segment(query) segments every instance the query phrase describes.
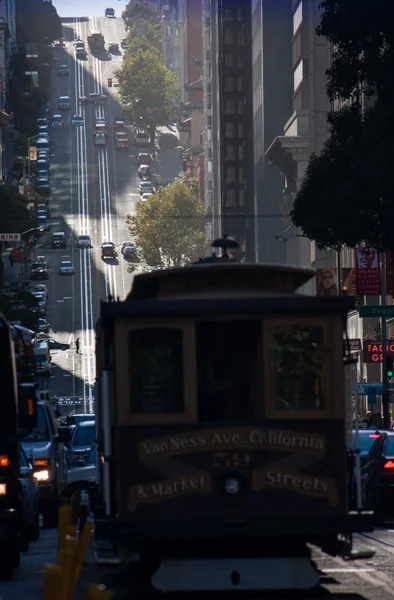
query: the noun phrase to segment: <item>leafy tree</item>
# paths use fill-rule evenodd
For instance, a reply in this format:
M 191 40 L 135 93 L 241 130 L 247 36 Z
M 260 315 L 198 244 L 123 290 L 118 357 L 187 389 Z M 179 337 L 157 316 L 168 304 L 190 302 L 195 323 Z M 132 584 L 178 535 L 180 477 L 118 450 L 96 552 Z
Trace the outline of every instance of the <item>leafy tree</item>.
M 187 186 L 190 190 L 194 196 L 198 197 L 199 192 L 198 187 L 198 180 L 194 177 L 188 177 L 186 173 L 183 171 L 181 171 L 175 181 L 178 181 Z
M 135 48 L 135 38 L 141 38 L 142 43 L 145 44 L 145 39 L 149 44 L 149 49 L 156 50 L 160 53 L 162 48 L 161 33 L 161 26 L 158 21 L 152 22 L 143 19 L 139 19 L 133 23 L 128 33 L 128 39 Z
M 26 205 L 26 199 L 14 189 L 1 186 L 0 189 L 0 230 L 4 232 L 17 233 L 21 233 L 38 226 L 38 224 L 35 218 L 31 214 Z
M 151 127 L 151 134 L 154 138 L 155 125 L 168 123 L 169 114 L 177 98 L 177 78 L 176 74 L 167 69 L 157 54 L 151 51 L 139 50 L 133 57 L 129 54 L 125 56 L 121 67 L 116 73 L 119 83 L 120 98 L 126 110 L 132 113 L 134 120 L 138 120 Z
M 370 0 L 326 0 L 321 4 L 323 11 L 318 33 L 326 37 L 335 47 L 332 65 L 328 72 L 327 92 L 330 99 L 341 98 L 350 98 L 352 103 L 329 115 L 331 136 L 319 156 L 312 155 L 301 188 L 296 197 L 291 215 L 293 222 L 321 247 L 328 245 L 338 247 L 342 245 L 353 246 L 362 241 L 384 250 L 394 251 L 393 223 L 394 219 L 394 179 L 392 175 L 394 156 L 390 135 L 394 122 L 394 107 L 392 101 L 394 89 L 394 3 L 383 0 L 375 0 L 372 11 Z M 362 105 L 362 94 L 371 98 L 371 107 L 364 111 Z
M 122 17 L 127 27 L 131 28 L 134 22 L 139 19 L 143 19 L 147 21 L 152 22 L 158 21 L 158 14 L 156 5 L 150 0 L 131 0 L 123 12 Z
M 203 227 L 204 207 L 192 192 L 189 186 L 179 181 L 175 182 L 165 187 L 161 188 L 145 202 L 138 202 L 136 208 L 134 216 L 128 215 L 127 222 L 131 234 L 134 238 L 138 250 L 148 264 L 158 264 L 163 260 L 174 266 L 180 266 L 203 255 L 204 251 L 205 236 Z
M 138 35 L 134 37 L 129 38 L 128 47 L 126 51 L 126 55 L 133 56 L 140 50 L 149 51 L 158 55 L 159 57 L 161 54 L 161 48 L 156 48 L 149 40 L 146 36 L 142 35 Z
M 23 39 L 25 43 L 36 43 L 40 44 L 47 41 L 50 43 L 62 36 L 62 28 L 61 21 L 57 13 L 56 9 L 51 2 L 42 2 L 42 0 L 28 0 L 28 2 L 23 2 L 23 8 L 22 29 Z

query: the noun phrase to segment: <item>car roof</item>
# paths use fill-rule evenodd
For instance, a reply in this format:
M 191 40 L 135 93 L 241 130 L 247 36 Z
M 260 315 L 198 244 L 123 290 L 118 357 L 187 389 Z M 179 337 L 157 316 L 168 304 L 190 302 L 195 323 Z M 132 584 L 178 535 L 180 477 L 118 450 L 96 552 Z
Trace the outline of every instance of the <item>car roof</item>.
M 70 260 L 63 260 L 62 259 L 61 264 L 66 264 L 64 263 L 68 264 L 73 262 Z
M 83 421 L 77 424 L 77 427 L 86 427 L 94 425 L 95 427 L 95 420 L 91 420 L 91 416 L 90 419 L 90 420 Z M 77 416 L 79 415 L 74 415 Z

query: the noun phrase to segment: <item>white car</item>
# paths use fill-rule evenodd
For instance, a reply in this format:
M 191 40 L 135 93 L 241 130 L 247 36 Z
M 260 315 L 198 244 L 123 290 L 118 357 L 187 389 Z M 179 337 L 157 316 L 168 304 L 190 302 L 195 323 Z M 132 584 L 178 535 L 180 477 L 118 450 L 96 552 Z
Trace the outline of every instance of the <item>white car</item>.
M 140 195 L 144 194 L 145 193 L 153 193 L 154 191 L 154 187 L 151 181 L 142 181 L 139 185 L 139 191 Z
M 102 102 L 105 100 L 106 96 L 97 92 L 92 92 L 94 93 L 91 93 L 87 96 L 83 96 L 79 98 L 79 102 L 83 104 L 89 103 L 93 103 Z
M 77 126 L 81 126 L 84 124 L 84 120 L 82 116 L 80 115 L 74 115 L 72 118 L 72 125 Z
M 78 247 L 83 248 L 87 247 L 91 249 L 92 245 L 91 239 L 89 235 L 80 235 L 79 234 L 77 243 Z
M 61 261 L 59 268 L 59 274 L 62 275 L 71 275 L 75 273 L 74 267 L 71 261 Z
M 96 132 L 94 135 L 94 141 L 95 145 L 105 145 L 107 141 L 107 137 L 105 133 L 103 132 Z
M 146 192 L 141 195 L 141 201 L 147 201 L 149 197 L 150 197 L 154 194 L 151 192 Z

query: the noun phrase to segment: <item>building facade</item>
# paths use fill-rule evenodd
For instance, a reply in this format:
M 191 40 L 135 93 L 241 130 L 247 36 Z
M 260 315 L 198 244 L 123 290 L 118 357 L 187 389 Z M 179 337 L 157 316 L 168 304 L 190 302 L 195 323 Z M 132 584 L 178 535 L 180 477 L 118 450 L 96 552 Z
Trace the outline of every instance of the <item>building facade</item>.
M 253 95 L 251 1 L 245 1 L 240 3 L 236 0 L 220 0 L 216 3 L 204 2 L 204 62 L 210 57 L 210 66 L 204 65 L 205 109 L 206 137 L 205 142 L 208 158 L 213 156 L 213 139 L 217 140 L 216 146 L 221 146 L 214 166 L 219 172 L 211 205 L 211 197 L 206 198 L 207 224 L 212 223 L 211 228 L 207 227 L 207 242 L 210 242 L 209 235 L 214 235 L 218 232 L 228 234 L 236 239 L 240 247 L 239 256 L 254 260 L 254 229 L 255 225 L 253 196 L 254 184 L 253 131 Z M 205 176 L 210 177 L 209 164 Z
M 184 73 L 183 68 L 184 64 L 183 55 L 183 32 L 182 3 L 177 0 L 162 5 L 161 12 L 162 37 L 163 55 L 163 60 L 166 67 L 172 71 L 177 73 L 179 83 L 184 82 Z M 184 101 L 183 85 L 180 85 L 180 100 Z
M 252 0 L 252 42 L 253 64 L 253 111 L 254 133 L 254 194 L 255 232 L 255 260 L 259 262 L 286 263 L 286 247 L 279 241 L 285 236 L 283 222 L 284 200 L 283 196 L 284 180 L 283 174 L 269 161 L 266 152 L 276 135 L 280 132 L 292 113 L 293 76 L 292 71 L 292 19 L 291 0 Z

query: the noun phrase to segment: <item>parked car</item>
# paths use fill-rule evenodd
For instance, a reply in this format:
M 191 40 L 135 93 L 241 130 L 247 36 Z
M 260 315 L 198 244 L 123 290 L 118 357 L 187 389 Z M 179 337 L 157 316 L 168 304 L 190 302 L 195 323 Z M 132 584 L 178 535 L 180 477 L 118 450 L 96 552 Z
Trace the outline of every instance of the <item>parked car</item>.
M 146 192 L 142 194 L 140 200 L 144 202 L 145 202 L 154 194 L 151 192 Z
M 58 509 L 61 495 L 67 490 L 67 463 L 65 446 L 70 440 L 70 429 L 59 426 L 51 406 L 42 402 L 37 402 L 37 427 L 22 440 L 22 445 L 28 458 L 33 465 L 34 477 L 38 483 L 40 512 L 42 513 L 44 527 L 56 527 L 58 518 Z
M 128 43 L 127 38 L 122 38 L 120 42 L 121 47 L 124 49 L 128 48 Z
M 144 193 L 152 193 L 154 192 L 154 188 L 152 182 L 148 181 L 141 181 L 141 183 L 139 185 L 139 192 L 141 196 Z
M 88 421 L 84 421 L 77 424 L 72 433 L 71 440 L 69 444 L 68 459 L 68 466 L 82 466 L 86 464 L 92 447 L 95 441 L 95 420 L 90 420 Z
M 41 316 L 38 320 L 37 329 L 38 332 L 48 332 L 50 327 L 48 322 L 46 318 L 42 317 Z
M 153 161 L 151 154 L 146 152 L 140 152 L 137 157 L 137 164 L 141 166 L 146 166 L 150 167 Z
M 123 252 L 125 248 L 125 247 L 129 246 L 133 246 L 133 242 L 131 241 L 124 241 L 123 243 L 122 241 L 121 248 L 121 252 L 123 255 Z

